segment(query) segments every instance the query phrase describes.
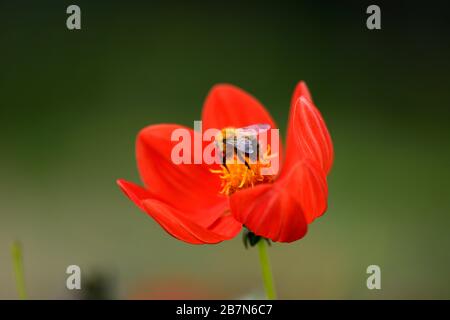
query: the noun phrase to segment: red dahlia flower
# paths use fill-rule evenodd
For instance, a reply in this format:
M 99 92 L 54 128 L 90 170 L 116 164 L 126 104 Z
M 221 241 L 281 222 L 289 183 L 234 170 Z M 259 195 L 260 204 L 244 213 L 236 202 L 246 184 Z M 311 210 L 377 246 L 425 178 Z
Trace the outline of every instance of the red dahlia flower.
M 145 188 L 123 180 L 118 180 L 118 184 L 127 196 L 141 209 L 157 221 L 169 234 L 183 241 L 194 244 L 216 243 L 233 238 L 241 229 L 243 225 L 256 235 L 279 242 L 291 242 L 302 238 L 306 233 L 308 224 L 326 211 L 328 191 L 326 177 L 332 165 L 334 152 L 331 139 L 322 116 L 314 104 L 305 83 L 300 82 L 297 86 L 292 98 L 288 127 L 286 152 L 279 174 L 261 179 L 258 163 L 250 166 L 250 174 L 242 175 L 248 170 L 242 170 L 236 165 L 225 172 L 215 165 L 201 164 L 174 164 L 171 159 L 171 152 L 176 142 L 170 140 L 173 130 L 184 127 L 174 124 L 163 124 L 147 126 L 138 134 L 136 146 L 137 165 Z M 202 114 L 203 130 L 211 128 L 238 128 L 256 124 L 268 124 L 273 128 L 277 128 L 269 113 L 253 96 L 234 86 L 226 84 L 221 84 L 213 87 L 205 101 Z M 190 129 L 191 141 L 200 133 Z

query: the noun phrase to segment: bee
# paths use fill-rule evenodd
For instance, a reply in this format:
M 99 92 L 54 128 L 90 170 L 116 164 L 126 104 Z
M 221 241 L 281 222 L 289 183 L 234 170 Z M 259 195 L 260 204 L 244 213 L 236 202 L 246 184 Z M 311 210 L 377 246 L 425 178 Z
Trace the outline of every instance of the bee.
M 266 124 L 257 124 L 239 128 L 234 128 L 230 127 L 222 129 L 220 133 L 216 136 L 215 145 L 218 152 L 216 153 L 224 166 L 228 169 L 227 165 L 227 160 L 234 159 L 235 156 L 250 169 L 250 166 L 247 160 L 248 159 L 255 161 L 260 157 L 260 149 L 258 141 L 258 134 L 266 132 L 270 129 L 270 125 Z

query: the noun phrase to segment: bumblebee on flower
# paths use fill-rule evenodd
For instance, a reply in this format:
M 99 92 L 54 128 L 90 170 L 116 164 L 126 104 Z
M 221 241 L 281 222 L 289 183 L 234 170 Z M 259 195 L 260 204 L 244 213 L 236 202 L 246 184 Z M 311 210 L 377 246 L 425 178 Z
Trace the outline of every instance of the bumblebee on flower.
M 223 84 L 214 86 L 206 99 L 202 114 L 203 130 L 214 129 L 220 133 L 215 136 L 215 151 L 222 161 L 220 165 L 216 163 L 175 163 L 170 159 L 176 142 L 171 139 L 172 132 L 183 128 L 195 142 L 201 133 L 176 124 L 151 125 L 143 129 L 137 137 L 136 150 L 138 168 L 145 187 L 141 187 L 125 180 L 118 180 L 118 184 L 128 197 L 141 209 L 156 220 L 167 232 L 176 238 L 192 244 L 210 244 L 233 238 L 243 226 L 256 235 L 276 242 L 290 242 L 301 239 L 306 233 L 308 224 L 326 211 L 328 191 L 326 177 L 330 170 L 333 160 L 333 148 L 330 136 L 320 113 L 313 103 L 310 93 L 304 82 L 300 82 L 295 89 L 292 99 L 288 127 L 286 152 L 283 156 L 279 135 L 271 136 L 271 129 L 278 128 L 267 110 L 251 95 L 233 85 Z M 261 174 L 268 166 L 268 160 L 275 159 L 282 164 L 280 172 Z M 260 145 L 257 136 L 267 134 L 269 143 L 265 146 Z M 200 138 L 203 153 L 209 144 Z M 273 144 L 277 145 L 278 152 L 272 154 Z

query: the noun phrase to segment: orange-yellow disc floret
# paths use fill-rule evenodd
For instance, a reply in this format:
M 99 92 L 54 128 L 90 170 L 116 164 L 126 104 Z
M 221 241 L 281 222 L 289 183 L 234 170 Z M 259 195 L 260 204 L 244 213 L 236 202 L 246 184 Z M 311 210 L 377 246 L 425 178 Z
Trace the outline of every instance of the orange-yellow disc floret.
M 233 159 L 227 160 L 226 165 L 221 164 L 220 169 L 214 170 L 210 170 L 212 173 L 219 174 L 222 182 L 222 190 L 219 192 L 228 196 L 239 190 L 251 187 L 263 183 L 269 183 L 274 180 L 274 176 L 262 171 L 265 168 L 270 168 L 271 165 L 269 159 L 274 156 L 270 154 L 270 149 L 268 145 L 267 150 L 260 159 L 253 163 L 246 157 L 247 164 L 241 162 L 236 155 Z

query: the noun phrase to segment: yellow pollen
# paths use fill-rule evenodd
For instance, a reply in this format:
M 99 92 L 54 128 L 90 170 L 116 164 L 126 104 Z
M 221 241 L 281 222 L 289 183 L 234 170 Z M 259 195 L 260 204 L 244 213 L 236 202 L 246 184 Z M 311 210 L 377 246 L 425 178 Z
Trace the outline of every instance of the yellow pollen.
M 227 160 L 226 165 L 221 165 L 219 170 L 210 170 L 211 172 L 219 175 L 222 185 L 222 189 L 220 193 L 228 196 L 242 189 L 248 188 L 263 183 L 269 183 L 274 181 L 274 175 L 263 174 L 262 169 L 266 168 L 270 168 L 271 164 L 269 160 L 276 155 L 270 154 L 270 146 L 268 146 L 266 152 L 256 162 L 252 162 L 246 157 L 247 165 L 238 160 L 237 156 L 235 154 L 234 159 Z

